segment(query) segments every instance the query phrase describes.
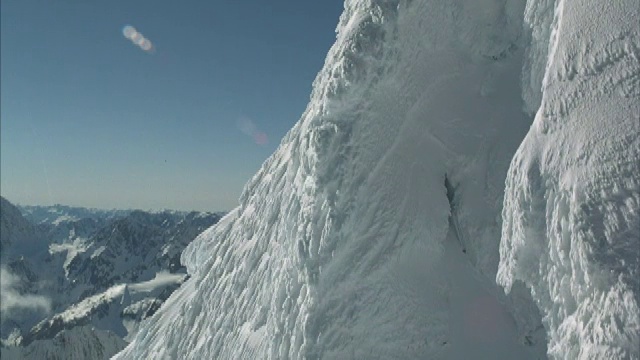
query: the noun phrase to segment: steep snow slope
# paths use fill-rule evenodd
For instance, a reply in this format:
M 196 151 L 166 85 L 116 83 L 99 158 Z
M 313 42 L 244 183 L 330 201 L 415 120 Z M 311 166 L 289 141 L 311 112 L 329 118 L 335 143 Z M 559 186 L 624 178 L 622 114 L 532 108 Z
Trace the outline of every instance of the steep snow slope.
M 497 278 L 508 290 L 517 279 L 526 283 L 544 315 L 544 323 L 549 335 L 549 354 L 557 358 L 640 359 L 640 5 L 636 0 L 606 1 L 580 1 L 531 1 L 527 20 L 531 25 L 546 18 L 550 26 L 549 57 L 543 77 L 537 79 L 541 102 L 533 125 L 512 162 L 508 177 L 504 207 L 500 270 Z
M 419 0 L 407 1 L 348 0 L 338 26 L 336 42 L 316 80 L 310 102 L 303 116 L 245 188 L 238 208 L 193 242 L 181 256 L 192 276 L 145 325 L 118 358 L 397 358 L 516 358 L 544 356 L 546 349 L 538 313 L 522 286 L 508 299 L 494 284 L 499 258 L 500 218 L 504 181 L 509 162 L 532 120 L 524 114 L 520 87 L 524 49 L 530 35 L 521 33 L 525 1 L 479 0 L 459 1 Z

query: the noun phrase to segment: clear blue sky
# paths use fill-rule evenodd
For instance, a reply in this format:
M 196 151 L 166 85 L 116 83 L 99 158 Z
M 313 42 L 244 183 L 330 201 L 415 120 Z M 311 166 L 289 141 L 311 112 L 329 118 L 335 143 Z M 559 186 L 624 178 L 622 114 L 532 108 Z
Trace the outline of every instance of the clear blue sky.
M 0 193 L 13 202 L 23 204 L 64 204 L 104 208 L 227 210 L 233 208 L 244 184 L 275 149 L 284 135 L 300 117 L 308 101 L 312 82 L 323 63 L 328 50 L 335 39 L 335 30 L 343 5 L 343 0 L 253 0 L 169 1 L 1 0 L 1 136 Z M 124 25 L 131 25 L 154 45 L 148 53 L 123 36 Z

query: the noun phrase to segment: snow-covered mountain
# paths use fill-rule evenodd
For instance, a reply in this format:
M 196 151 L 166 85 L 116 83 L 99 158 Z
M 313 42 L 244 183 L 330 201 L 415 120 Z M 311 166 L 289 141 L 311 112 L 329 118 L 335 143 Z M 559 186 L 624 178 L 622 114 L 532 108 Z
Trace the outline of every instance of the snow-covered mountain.
M 0 251 L 0 292 L 1 302 L 0 331 L 3 340 L 14 330 L 19 328 L 19 332 L 27 331 L 52 309 L 53 304 L 48 296 L 41 296 L 42 293 L 52 293 L 59 278 L 63 273 L 55 264 L 55 259 L 49 255 L 47 242 L 45 236 L 31 223 L 23 217 L 19 209 L 2 197 L 0 197 L 0 241 L 2 245 Z
M 2 236 L 0 239 L 0 256 L 4 259 L 25 255 L 29 256 L 35 253 L 42 252 L 46 252 L 47 246 L 46 242 L 34 224 L 24 218 L 19 209 L 4 198 L 0 196 L 0 228 Z
M 50 358 L 54 354 L 59 358 L 90 358 L 94 355 L 107 358 L 123 348 L 127 339 L 135 333 L 141 321 L 153 314 L 186 277 L 184 266 L 180 264 L 179 257 L 184 247 L 201 232 L 219 220 L 222 214 L 190 212 L 96 211 L 61 206 L 49 207 L 29 207 L 30 219 L 39 220 L 33 214 L 55 214 L 35 225 L 23 217 L 19 209 L 2 197 L 2 263 L 2 333 L 3 345 L 20 345 L 2 349 L 4 359 L 5 353 L 20 358 Z M 73 209 L 64 213 L 61 209 Z
M 116 335 L 108 331 L 101 330 L 87 326 L 80 326 L 69 330 L 64 330 L 57 334 L 53 339 L 43 340 L 38 340 L 25 347 L 3 347 L 1 350 L 2 359 L 27 360 L 38 359 L 59 360 L 109 359 L 126 345 L 126 342 Z
M 635 0 L 606 1 L 488 0 L 347 0 L 337 28 L 337 39 L 315 81 L 309 105 L 299 121 L 244 189 L 239 207 L 189 245 L 181 257 L 191 276 L 143 327 L 118 358 L 426 359 L 567 358 L 637 358 L 639 347 L 638 230 L 640 85 L 638 63 L 640 56 L 639 6 Z M 505 295 L 496 280 L 510 291 Z
M 508 289 L 516 280 L 526 283 L 543 314 L 549 340 L 549 355 L 555 358 L 584 359 L 640 359 L 640 4 L 636 1 L 558 1 L 554 3 L 530 2 L 527 23 L 535 29 L 542 24 L 551 32 L 548 40 L 534 39 L 535 48 L 549 47 L 541 88 L 536 97 L 542 99 L 533 124 L 512 162 L 507 179 L 503 215 L 504 222 L 500 250 L 501 257 L 498 281 Z
M 67 206 L 65 205 L 57 204 L 49 206 L 27 205 L 21 205 L 17 206 L 25 218 L 36 225 L 58 225 L 62 222 L 71 222 L 75 220 L 89 219 L 106 221 L 117 218 L 123 217 L 129 214 L 133 210 L 127 210 L 113 209 L 109 210 Z
M 175 272 L 183 268 L 179 260 L 180 254 L 186 245 L 221 216 L 194 212 L 178 216 L 168 212 L 152 214 L 136 210 L 125 217 L 111 222 L 109 226 L 102 228 L 95 233 L 85 251 L 76 255 L 67 265 L 66 270 L 70 281 L 91 284 L 94 288 L 103 290 L 119 282 L 135 282 L 152 279 L 159 269 Z

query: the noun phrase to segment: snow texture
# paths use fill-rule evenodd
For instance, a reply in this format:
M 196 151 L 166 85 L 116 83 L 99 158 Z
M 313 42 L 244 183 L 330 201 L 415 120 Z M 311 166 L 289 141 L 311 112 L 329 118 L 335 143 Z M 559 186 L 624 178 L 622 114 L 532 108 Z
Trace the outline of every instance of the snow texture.
M 522 26 L 525 3 L 491 0 L 457 2 L 431 1 L 347 1 L 337 29 L 337 40 L 315 82 L 311 100 L 303 116 L 245 188 L 238 208 L 194 241 L 181 256 L 192 276 L 143 327 L 119 358 L 397 358 L 536 358 L 547 352 L 538 312 L 525 290 L 509 298 L 495 285 L 504 181 L 510 160 L 532 121 L 524 112 L 520 88 L 524 52 Z M 445 178 L 453 190 L 448 199 Z
M 638 356 L 638 178 L 638 7 L 634 0 L 606 1 L 496 0 L 347 0 L 337 28 L 337 39 L 315 81 L 309 105 L 300 120 L 246 186 L 237 208 L 190 244 L 181 256 L 191 276 L 141 328 L 130 344 L 115 358 L 426 359 L 472 359 L 583 358 L 633 358 Z M 494 283 L 496 279 L 510 291 L 507 295 Z
M 497 280 L 508 289 L 518 280 L 526 283 L 542 312 L 549 339 L 549 355 L 556 358 L 640 359 L 640 38 L 640 6 L 637 1 L 531 1 L 528 19 L 533 27 L 539 19 L 553 17 L 548 29 L 538 32 L 549 33 L 548 58 L 543 77 L 538 77 L 541 102 L 533 125 L 512 161 L 507 180 L 503 214 L 504 221 L 500 249 L 501 260 Z

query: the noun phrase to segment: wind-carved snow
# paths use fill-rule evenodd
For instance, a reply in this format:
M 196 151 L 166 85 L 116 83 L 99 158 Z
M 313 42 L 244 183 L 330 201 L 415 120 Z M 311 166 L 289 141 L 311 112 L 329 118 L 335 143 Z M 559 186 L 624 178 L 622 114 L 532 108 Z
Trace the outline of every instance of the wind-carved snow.
M 507 180 L 504 206 L 500 269 L 496 279 L 508 289 L 519 280 L 526 283 L 544 315 L 544 324 L 549 334 L 549 355 L 556 358 L 640 359 L 640 25 L 640 7 L 635 0 L 623 1 L 530 1 L 531 12 L 548 12 L 552 4 L 554 17 L 549 30 L 549 58 L 541 84 L 541 100 L 534 124 L 512 162 Z
M 181 257 L 192 276 L 143 327 L 118 358 L 453 358 L 461 356 L 469 358 L 523 358 L 544 356 L 546 350 L 539 315 L 523 286 L 515 287 L 510 298 L 501 294 L 493 280 L 497 271 L 504 179 L 512 156 L 531 123 L 520 94 L 525 38 L 522 33 L 523 1 L 478 0 L 457 2 L 429 1 L 347 1 L 337 29 L 337 40 L 315 82 L 310 102 L 303 116 L 246 186 L 239 207 L 189 245 Z M 456 212 L 452 214 L 444 178 L 448 178 L 455 193 Z M 495 314 L 495 323 L 486 324 L 486 313 Z M 449 231 L 454 216 L 458 232 Z M 466 244 L 465 253 L 458 242 Z
M 135 293 L 136 292 L 150 292 L 157 288 L 163 288 L 169 285 L 174 284 L 178 284 L 182 282 L 185 278 L 185 274 L 175 273 L 170 273 L 166 271 L 163 271 L 156 274 L 154 278 L 150 280 L 134 284 L 129 285 L 130 290 Z

